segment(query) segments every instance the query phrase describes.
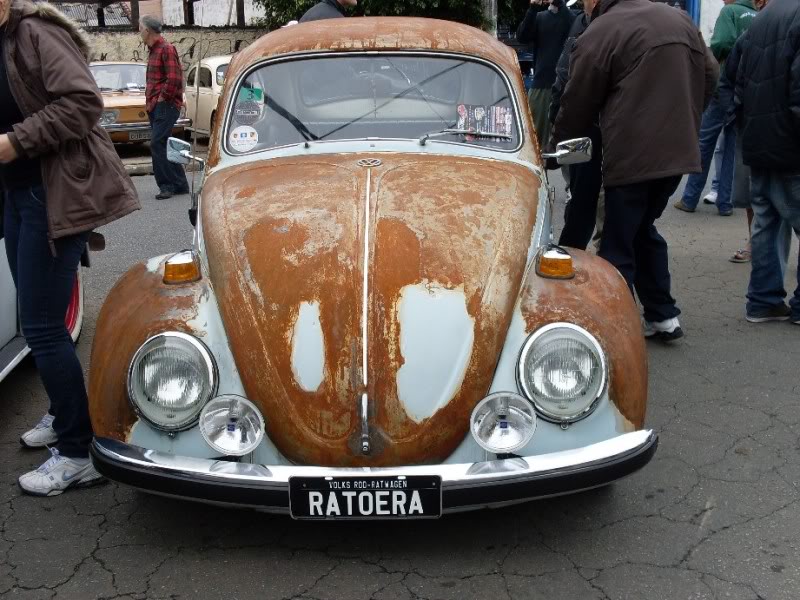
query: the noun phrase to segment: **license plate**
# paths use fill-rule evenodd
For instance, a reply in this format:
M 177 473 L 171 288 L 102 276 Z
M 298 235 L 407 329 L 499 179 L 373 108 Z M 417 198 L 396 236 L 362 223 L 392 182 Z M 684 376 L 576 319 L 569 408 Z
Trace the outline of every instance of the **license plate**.
M 289 479 L 290 509 L 292 518 L 317 520 L 334 519 L 420 519 L 440 517 L 442 508 L 441 493 L 441 476 L 421 476 L 357 477 L 293 477 Z
M 147 140 L 151 139 L 151 132 L 129 132 L 129 139 L 132 141 L 140 141 Z

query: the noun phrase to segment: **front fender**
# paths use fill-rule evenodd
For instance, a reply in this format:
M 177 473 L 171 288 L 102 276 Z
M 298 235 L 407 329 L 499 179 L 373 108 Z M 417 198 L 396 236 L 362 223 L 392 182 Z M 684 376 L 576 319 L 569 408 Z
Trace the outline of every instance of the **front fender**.
M 192 284 L 178 285 L 163 284 L 163 265 L 168 256 L 163 256 L 134 266 L 118 282 L 108 296 L 99 316 L 92 350 L 88 392 L 92 424 L 96 436 L 126 441 L 137 418 L 128 400 L 127 378 L 130 361 L 140 346 L 153 335 L 167 331 L 175 331 L 193 335 L 202 340 L 207 333 L 199 322 L 198 315 L 201 299 L 210 295 L 210 289 L 205 279 Z
M 644 426 L 647 400 L 648 382 L 647 352 L 642 330 L 639 310 L 624 279 L 612 265 L 603 259 L 579 250 L 570 249 L 576 274 L 573 279 L 565 280 L 546 279 L 537 275 L 534 269 L 530 269 L 522 290 L 519 304 L 522 321 L 527 335 L 550 323 L 565 322 L 580 326 L 592 334 L 600 343 L 607 355 L 609 366 L 609 397 L 624 418 L 638 430 Z

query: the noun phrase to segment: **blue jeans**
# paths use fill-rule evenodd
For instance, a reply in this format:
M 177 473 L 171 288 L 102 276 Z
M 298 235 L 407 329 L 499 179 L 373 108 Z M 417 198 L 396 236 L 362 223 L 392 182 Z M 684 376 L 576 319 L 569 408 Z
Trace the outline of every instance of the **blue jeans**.
M 85 458 L 93 435 L 89 416 L 87 395 L 82 368 L 76 353 L 73 341 L 66 327 L 65 320 L 72 293 L 75 278 L 89 233 L 60 238 L 54 241 L 55 255 L 48 239 L 48 223 L 44 189 L 40 186 L 5 191 L 3 233 L 11 274 L 18 291 L 21 327 L 50 400 L 50 412 L 55 418 L 53 425 L 58 437 L 57 448 L 62 455 L 72 458 Z
M 711 185 L 711 191 L 718 194 L 719 190 L 719 175 L 722 171 L 722 162 L 725 139 L 724 129 L 723 132 L 719 139 L 714 152 L 713 158 L 713 162 L 715 169 L 715 175 Z
M 153 165 L 154 176 L 160 191 L 175 194 L 188 192 L 189 187 L 183 166 L 169 162 L 167 158 L 167 142 L 180 115 L 179 109 L 173 105 L 160 101 L 152 112 L 148 114 L 152 130 L 152 137 L 150 142 Z
M 755 316 L 783 303 L 787 294 L 784 287 L 785 271 L 790 249 L 792 228 L 800 237 L 800 171 L 792 174 L 752 168 L 752 206 L 754 213 L 752 236 L 752 270 L 748 292 L 747 314 Z M 790 303 L 793 319 L 800 319 L 800 264 L 798 264 L 798 286 Z
M 703 115 L 700 132 L 700 149 L 702 173 L 689 175 L 683 196 L 683 203 L 690 208 L 696 208 L 705 187 L 719 136 L 724 131 L 724 138 L 722 151 L 721 170 L 717 173 L 718 185 L 718 193 L 717 206 L 720 211 L 727 211 L 732 209 L 731 192 L 735 166 L 735 153 L 736 131 L 734 123 L 725 126 L 725 122 L 729 109 L 715 96 Z

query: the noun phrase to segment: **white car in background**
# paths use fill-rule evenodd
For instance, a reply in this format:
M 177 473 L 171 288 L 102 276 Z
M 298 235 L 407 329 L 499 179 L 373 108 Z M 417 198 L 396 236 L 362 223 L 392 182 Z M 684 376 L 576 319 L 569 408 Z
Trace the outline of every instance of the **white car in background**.
M 4 379 L 30 352 L 21 331 L 19 319 L 16 289 L 9 269 L 4 245 L 0 242 L 0 382 Z M 84 316 L 84 301 L 82 276 L 79 269 L 73 288 L 72 298 L 66 318 L 66 323 L 72 337 L 76 342 L 80 335 Z
M 233 56 L 218 56 L 204 59 L 190 68 L 187 74 L 186 96 L 187 106 L 187 115 L 193 124 L 188 129 L 202 135 L 209 135 L 214 125 L 218 103 L 221 96 L 226 74 Z

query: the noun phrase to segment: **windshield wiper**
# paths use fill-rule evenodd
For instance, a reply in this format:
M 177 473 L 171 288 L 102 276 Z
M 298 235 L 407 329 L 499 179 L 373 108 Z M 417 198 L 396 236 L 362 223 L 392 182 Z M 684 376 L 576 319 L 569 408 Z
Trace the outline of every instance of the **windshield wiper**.
M 419 142 L 423 147 L 430 138 L 439 137 L 449 135 L 469 135 L 478 138 L 494 138 L 511 141 L 514 138 L 510 135 L 475 130 L 449 128 L 439 131 L 427 133 L 420 137 Z

